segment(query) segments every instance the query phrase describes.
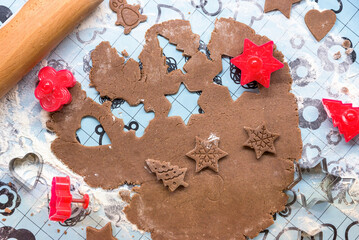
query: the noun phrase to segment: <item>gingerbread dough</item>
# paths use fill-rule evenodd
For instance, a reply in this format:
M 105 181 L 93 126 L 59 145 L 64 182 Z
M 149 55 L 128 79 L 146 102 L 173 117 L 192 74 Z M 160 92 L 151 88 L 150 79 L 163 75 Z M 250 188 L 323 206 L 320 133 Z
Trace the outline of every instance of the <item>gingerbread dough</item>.
M 102 229 L 98 229 L 91 227 L 87 227 L 86 230 L 86 240 L 117 240 L 117 238 L 113 237 L 112 232 L 112 228 L 111 223 L 107 223 Z
M 147 20 L 147 16 L 141 14 L 139 10 L 140 9 L 140 5 L 132 5 L 128 4 L 126 0 L 110 0 L 110 6 L 111 10 L 117 13 L 117 18 L 116 25 L 120 25 L 124 27 L 124 32 L 126 35 L 130 33 L 132 29 L 138 26 L 138 24 Z
M 188 187 L 188 185 L 185 181 L 184 179 L 186 174 L 187 169 L 185 168 L 180 168 L 179 166 L 173 165 L 172 165 L 168 162 L 163 161 L 163 162 L 157 160 L 150 159 L 146 160 L 146 162 L 151 172 L 156 174 L 158 180 L 162 180 L 165 187 L 167 185 L 170 191 L 175 191 L 179 186 Z
M 318 42 L 325 37 L 335 24 L 336 20 L 336 14 L 331 10 L 326 10 L 321 12 L 317 10 L 313 9 L 306 13 L 304 20 L 308 28 Z
M 51 148 L 55 155 L 75 172 L 81 175 L 90 186 L 110 189 L 115 188 L 124 183 L 133 183 L 140 184 L 125 211 L 128 219 L 140 229 L 150 232 L 153 240 L 234 239 L 244 240 L 246 236 L 252 238 L 273 223 L 272 213 L 284 210 L 288 198 L 284 191 L 294 178 L 293 162 L 301 157 L 302 144 L 298 121 L 297 105 L 294 95 L 290 93 L 292 81 L 287 62 L 281 70 L 272 73 L 271 86 L 267 88 L 259 87 L 260 94 L 245 92 L 236 101 L 232 100 L 227 87 L 214 84 L 212 80 L 222 69 L 222 56 L 234 57 L 242 53 L 244 39 L 248 38 L 258 45 L 264 44 L 269 38 L 258 35 L 248 26 L 230 19 L 220 19 L 215 22 L 215 27 L 208 47 L 211 59 L 198 50 L 199 36 L 192 33 L 189 22 L 182 20 L 174 20 L 155 25 L 147 31 L 145 45 L 139 57 L 143 66 L 141 70 L 138 63 L 131 59 L 125 62 L 108 43 L 101 43 L 92 53 L 93 66 L 90 76 L 92 85 L 104 96 L 124 99 L 133 105 L 143 102 L 146 110 L 155 112 L 155 117 L 149 124 L 141 138 L 136 137 L 134 131 L 125 132 L 123 120 L 113 117 L 109 100 L 101 105 L 86 97 L 79 84 L 70 90 L 73 97 L 72 103 L 52 115 L 47 126 L 59 136 L 52 144 Z M 229 154 L 219 161 L 218 173 L 207 168 L 195 173 L 196 163 L 185 154 L 194 148 L 194 140 L 196 136 L 204 140 L 213 134 L 220 139 L 220 148 Z M 190 91 L 202 91 L 198 103 L 205 113 L 192 115 L 186 126 L 180 116 L 167 117 L 171 106 L 164 95 L 176 93 L 182 81 Z M 189 185 L 186 189 L 182 187 L 173 192 L 168 191 L 145 166 L 145 160 L 149 158 L 167 162 L 187 169 L 185 180 Z M 243 126 L 257 126 L 264 122 L 269 130 L 280 135 L 280 141 L 276 142 L 276 154 L 264 154 L 258 162 L 252 150 L 242 146 L 248 138 Z M 81 127 L 81 119 L 86 116 L 92 116 L 98 119 L 111 140 L 111 145 L 88 147 L 81 145 L 76 139 L 75 131 Z M 157 37 L 159 33 L 177 46 L 189 59 L 184 66 L 185 74 L 178 69 L 169 73 Z M 285 57 L 278 51 L 274 49 L 274 56 L 283 63 Z
M 216 172 L 218 172 L 218 161 L 222 158 L 228 155 L 228 153 L 227 153 L 218 147 L 218 143 L 219 144 L 217 139 L 212 139 L 204 140 L 198 137 L 196 137 L 196 144 L 195 148 L 186 154 L 188 157 L 194 159 L 196 162 L 196 172 L 198 172 L 202 170 L 202 169 L 209 168 Z
M 344 40 L 342 44 L 343 48 L 347 49 L 351 47 L 351 42 L 348 40 Z
M 119 194 L 122 200 L 128 203 L 130 202 L 131 198 L 131 191 L 127 190 L 121 190 L 120 189 Z
M 292 7 L 293 4 L 301 2 L 303 0 L 266 0 L 265 2 L 264 11 L 265 13 L 273 11 L 278 10 L 289 19 Z
M 255 151 L 257 159 L 258 159 L 262 156 L 264 152 L 276 153 L 274 142 L 279 136 L 279 135 L 268 131 L 265 125 L 266 124 L 262 124 L 255 128 L 246 127 L 246 125 L 244 128 L 247 133 L 249 137 L 245 143 L 243 145 L 251 148 Z

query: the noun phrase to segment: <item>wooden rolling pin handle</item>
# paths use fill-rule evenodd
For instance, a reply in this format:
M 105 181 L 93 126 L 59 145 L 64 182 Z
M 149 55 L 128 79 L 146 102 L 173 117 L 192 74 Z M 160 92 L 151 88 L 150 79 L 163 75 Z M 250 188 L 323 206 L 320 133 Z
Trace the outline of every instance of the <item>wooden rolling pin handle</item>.
M 104 0 L 28 0 L 21 10 L 7 23 L 0 29 L 0 66 L 0 98 L 3 96 L 13 87 L 42 59 L 53 49 L 87 16 Z

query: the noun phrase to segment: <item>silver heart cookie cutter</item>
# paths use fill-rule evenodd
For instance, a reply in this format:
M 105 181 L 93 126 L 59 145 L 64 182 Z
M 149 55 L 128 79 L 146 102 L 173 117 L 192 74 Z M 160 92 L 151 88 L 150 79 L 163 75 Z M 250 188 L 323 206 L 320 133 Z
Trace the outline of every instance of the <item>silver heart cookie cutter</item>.
M 27 153 L 24 157 L 20 157 L 14 158 L 9 162 L 9 171 L 16 181 L 29 191 L 33 190 L 36 186 L 39 181 L 42 172 L 43 166 L 43 159 L 40 154 L 33 152 L 31 153 Z M 35 177 L 35 182 L 32 184 L 26 181 L 33 179 L 33 178 L 26 180 L 24 179 L 16 173 L 16 168 L 20 167 L 25 165 L 25 163 L 29 163 L 37 167 L 37 173 Z

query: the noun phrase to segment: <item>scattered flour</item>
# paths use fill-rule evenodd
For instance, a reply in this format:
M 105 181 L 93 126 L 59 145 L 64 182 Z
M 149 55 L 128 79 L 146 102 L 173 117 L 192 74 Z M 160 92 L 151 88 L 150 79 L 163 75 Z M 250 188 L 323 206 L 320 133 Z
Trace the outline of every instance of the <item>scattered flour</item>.
M 300 224 L 300 229 L 306 233 L 312 236 L 313 236 L 320 232 L 321 230 L 321 225 L 317 222 L 315 217 L 311 214 L 308 211 L 307 213 L 309 214 L 303 217 L 298 217 L 298 221 Z
M 70 176 L 72 183 L 81 194 L 88 193 L 91 199 L 91 208 L 95 214 L 117 225 L 126 226 L 122 231 L 124 235 L 129 234 L 125 229 L 138 230 L 135 225 L 129 224 L 122 210 L 127 205 L 118 196 L 119 189 L 131 189 L 131 186 L 123 186 L 111 191 L 90 188 L 84 181 L 82 177 L 74 173 L 53 155 L 50 148 L 51 142 L 55 139 L 54 135 L 46 131 L 46 122 L 48 118 L 48 113 L 42 110 L 33 95 L 38 70 L 46 65 L 48 61 L 44 60 L 25 77 L 23 81 L 0 100 L 0 131 L 4 137 L 0 139 L 0 170 L 0 177 L 8 172 L 8 165 L 10 160 L 15 157 L 22 157 L 29 152 L 38 152 L 43 158 L 45 163 L 43 169 L 41 183 L 38 187 L 45 186 L 49 192 L 52 176 Z M 359 91 L 357 87 L 359 80 L 359 69 L 350 69 L 346 74 L 346 78 L 341 78 L 338 74 L 334 74 L 330 82 L 326 86 L 332 92 L 338 94 L 338 99 L 348 102 L 353 102 L 357 107 L 359 103 Z M 103 29 L 122 28 L 115 25 L 116 13 L 112 12 L 105 1 L 94 13 L 77 27 L 75 34 L 94 28 Z M 299 25 L 295 18 L 291 18 L 277 28 L 279 32 L 283 31 L 289 36 L 294 36 L 299 31 L 305 37 L 311 37 L 304 24 Z M 262 10 L 255 5 L 255 0 L 249 0 L 234 4 L 229 8 L 240 11 L 245 6 L 251 5 L 248 14 L 255 12 L 253 19 L 247 18 L 253 20 L 255 25 L 255 19 L 264 18 L 269 18 L 267 14 L 262 15 Z M 310 214 L 299 218 L 302 230 L 313 235 L 320 230 L 320 226 Z M 349 192 L 355 200 L 359 202 L 359 184 L 357 180 L 352 186 Z M 339 208 L 347 215 L 359 219 L 358 211 L 356 205 L 347 209 Z M 48 206 L 46 195 L 36 203 L 34 211 L 39 211 Z M 346 163 L 352 164 L 359 173 L 359 158 L 355 156 L 347 156 Z M 263 33 L 276 40 L 276 32 L 269 29 L 263 29 Z M 319 9 L 318 5 L 310 0 L 306 0 L 307 9 L 313 8 Z M 353 170 L 345 173 L 342 177 L 358 177 Z M 297 96 L 298 109 L 303 108 L 303 97 Z M 282 21 L 283 16 L 276 14 L 270 18 L 274 21 Z M 208 140 L 212 142 L 220 139 L 212 134 Z M 342 93 L 343 86 L 349 90 L 347 94 Z M 316 68 L 316 76 L 320 76 L 320 68 Z M 155 12 L 145 13 L 149 16 L 156 16 Z M 311 66 L 318 67 L 317 63 L 313 61 Z M 141 6 L 145 5 L 146 0 L 141 0 Z M 130 0 L 129 3 L 139 3 L 135 0 Z M 279 46 L 279 50 L 286 52 L 284 48 Z M 186 0 L 187 4 L 191 4 L 192 0 Z M 199 0 L 194 3 L 199 5 Z M 35 131 L 42 128 L 41 132 Z M 112 216 L 115 211 L 116 216 Z
M 0 131 L 4 137 L 0 139 L 0 176 L 9 175 L 8 165 L 11 159 L 24 156 L 30 152 L 36 152 L 42 156 L 44 163 L 41 178 L 34 191 L 40 188 L 46 188 L 46 193 L 50 191 L 52 178 L 55 176 L 70 176 L 71 182 L 80 193 L 87 193 L 90 195 L 91 209 L 98 211 L 103 207 L 109 196 L 113 196 L 112 204 L 126 204 L 118 197 L 113 197 L 118 195 L 118 189 L 110 191 L 90 188 L 84 181 L 82 177 L 74 173 L 53 155 L 50 148 L 52 142 L 56 136 L 46 130 L 45 125 L 49 115 L 47 112 L 43 111 L 34 96 L 35 85 L 38 71 L 47 62 L 43 61 L 30 72 L 19 84 L 0 100 Z M 47 207 L 47 194 L 45 193 L 37 202 L 33 208 L 34 212 L 40 212 L 40 210 Z M 24 165 L 22 169 L 16 169 L 17 172 L 24 173 L 34 170 L 32 165 L 27 168 Z M 98 212 L 97 216 L 108 219 L 102 212 Z
M 301 96 L 296 96 L 297 104 L 298 105 L 298 109 L 302 109 L 304 107 L 303 102 L 304 102 L 304 98 Z

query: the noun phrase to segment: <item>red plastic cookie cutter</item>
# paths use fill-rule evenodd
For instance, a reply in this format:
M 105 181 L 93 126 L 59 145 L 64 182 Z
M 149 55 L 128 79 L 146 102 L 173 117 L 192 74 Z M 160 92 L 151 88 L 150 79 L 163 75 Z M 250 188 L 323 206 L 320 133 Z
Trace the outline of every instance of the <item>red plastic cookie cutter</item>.
M 77 203 L 83 203 L 83 209 L 87 209 L 89 205 L 89 194 L 84 194 L 82 199 L 74 199 L 70 192 L 70 179 L 67 175 L 66 177 L 54 177 L 52 181 L 51 195 L 50 204 L 50 208 L 49 219 L 52 221 L 58 221 L 63 222 L 69 218 L 70 218 L 72 212 L 71 205 L 72 202 Z
M 336 127 L 338 127 L 339 132 L 344 135 L 345 141 L 348 142 L 352 139 L 359 134 L 359 107 L 352 107 L 352 104 L 348 103 L 344 105 L 341 101 L 329 99 L 322 99 L 323 104 L 326 111 L 329 117 L 332 118 L 333 124 Z
M 243 53 L 236 57 L 231 59 L 231 63 L 233 64 L 241 70 L 241 85 L 245 85 L 251 82 L 256 81 L 261 84 L 265 87 L 268 88 L 270 84 L 270 79 L 271 73 L 282 68 L 284 66 L 282 62 L 273 57 L 273 41 L 270 41 L 260 46 L 258 46 L 248 39 L 244 39 L 244 44 Z
M 40 81 L 38 85 L 35 90 L 35 96 L 40 102 L 40 104 L 45 111 L 52 112 L 57 111 L 61 109 L 63 105 L 71 102 L 72 98 L 68 88 L 75 86 L 76 80 L 73 75 L 69 70 L 63 70 L 57 71 L 53 68 L 48 66 L 41 69 L 39 73 L 38 77 Z

